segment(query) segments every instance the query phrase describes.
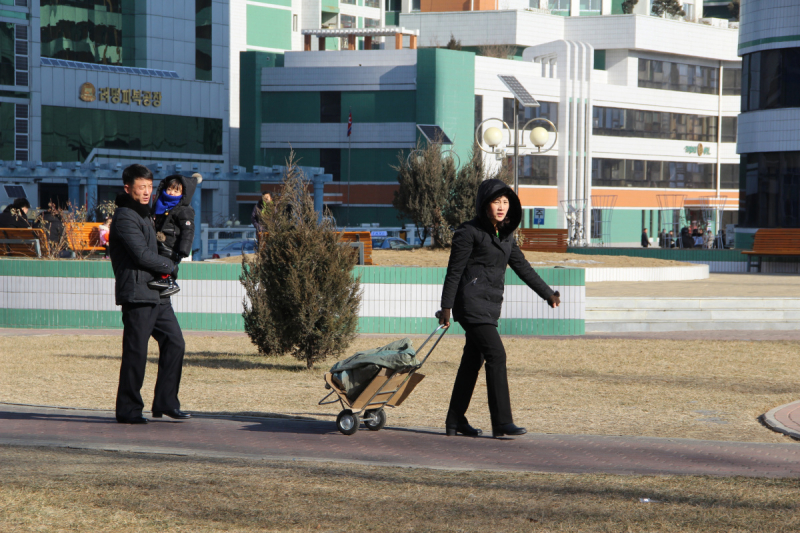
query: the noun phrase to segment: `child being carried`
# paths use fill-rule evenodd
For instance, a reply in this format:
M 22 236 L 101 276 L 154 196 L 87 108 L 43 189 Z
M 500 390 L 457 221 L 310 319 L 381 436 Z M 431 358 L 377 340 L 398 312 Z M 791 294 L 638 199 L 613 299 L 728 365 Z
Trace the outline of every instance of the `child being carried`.
M 195 173 L 190 178 L 179 175 L 170 175 L 160 183 L 155 195 L 156 200 L 153 213 L 157 235 L 159 255 L 166 257 L 176 263 L 176 269 L 172 275 L 164 275 L 159 279 L 149 282 L 147 286 L 152 289 L 161 291 L 161 298 L 170 296 L 178 292 L 180 288 L 176 281 L 178 269 L 177 265 L 186 257 L 191 255 L 195 229 L 195 212 L 190 203 L 198 183 L 202 182 L 202 175 Z

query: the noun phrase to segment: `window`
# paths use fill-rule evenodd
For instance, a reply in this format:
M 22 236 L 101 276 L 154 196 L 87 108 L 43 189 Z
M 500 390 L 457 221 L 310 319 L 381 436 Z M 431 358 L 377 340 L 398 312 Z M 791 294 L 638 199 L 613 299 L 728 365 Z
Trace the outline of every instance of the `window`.
M 599 135 L 696 141 L 707 142 L 717 142 L 717 117 L 664 112 L 611 108 L 595 106 L 593 112 L 594 134 Z
M 758 52 L 744 56 L 742 63 L 742 111 L 753 111 L 759 109 L 778 109 L 788 107 L 800 107 L 800 48 L 782 48 L 778 50 L 767 50 L 763 52 Z
M 89 63 L 134 66 L 135 9 L 134 3 L 126 0 L 106 0 L 102 1 L 80 0 L 40 0 L 41 28 L 41 56 Z
M 526 108 L 519 105 L 519 114 L 518 118 L 520 127 L 522 127 L 529 121 L 534 118 L 544 118 L 549 120 L 558 126 L 558 106 L 560 105 L 556 102 L 546 102 L 540 101 L 540 107 L 536 108 Z M 514 98 L 503 98 L 503 120 L 511 127 L 513 127 L 513 120 Z M 544 124 L 535 124 L 539 126 Z
M 737 142 L 737 127 L 738 117 L 722 117 L 721 122 L 721 142 Z
M 549 0 L 548 7 L 551 11 L 563 11 L 570 12 L 570 4 L 571 0 Z
M 15 85 L 15 24 L 11 23 L 0 22 L 0 85 Z
M 800 107 L 800 48 L 787 48 L 746 54 L 743 58 L 743 65 L 741 77 L 742 111 L 796 107 Z
M 581 15 L 586 15 L 595 13 L 599 15 L 601 10 L 601 0 L 580 0 L 580 9 Z
M 704 189 L 712 189 L 716 187 L 715 181 L 716 167 L 715 163 L 697 163 L 652 161 L 593 158 L 592 163 L 592 185 L 604 187 L 677 188 Z
M 6 102 L 0 102 L 0 160 L 7 160 L 5 161 L 15 160 L 15 104 Z
M 365 16 L 364 21 L 364 27 L 367 28 L 375 28 L 380 27 L 380 19 L 366 18 Z
M 212 81 L 212 0 L 195 0 L 196 44 L 196 80 Z
M 293 14 L 292 18 L 293 30 L 294 32 L 298 32 L 299 31 L 298 22 L 298 16 L 297 14 Z
M 421 0 L 412 0 L 411 5 L 411 10 L 414 11 L 420 11 L 421 9 Z
M 720 189 L 739 189 L 740 183 L 739 175 L 740 165 L 738 164 L 721 164 L 720 181 Z
M 474 118 L 473 135 L 477 130 L 480 124 L 483 120 L 483 95 L 475 95 Z M 478 139 L 482 140 L 483 134 L 483 130 L 481 127 L 481 131 L 477 133 Z
M 523 185 L 546 185 L 553 186 L 557 185 L 557 157 L 553 156 L 539 155 L 526 155 L 519 157 L 519 182 Z M 507 165 L 509 169 L 513 169 L 513 158 L 507 158 Z
M 401 0 L 386 0 L 385 6 L 385 10 L 388 11 L 398 11 L 398 13 L 401 9 Z
M 320 93 L 320 123 L 341 123 L 341 92 L 337 91 L 324 91 Z
M 105 110 L 42 106 L 42 160 L 47 162 L 58 161 L 84 161 L 94 148 L 102 148 L 122 150 L 222 155 L 223 124 L 221 119 L 202 118 Z
M 364 0 L 364 6 L 368 7 L 379 8 L 380 8 L 380 0 Z
M 718 94 L 718 69 L 714 67 L 706 67 L 673 62 L 639 58 L 638 87 L 708 94 Z
M 740 69 L 725 68 L 723 71 L 723 95 L 741 95 L 742 77 L 742 70 Z
M 356 16 L 342 15 L 340 17 L 340 28 L 356 28 Z
M 341 181 L 341 149 L 320 149 L 320 167 L 324 168 L 326 173 L 331 174 L 333 178 L 333 181 Z
M 742 155 L 741 163 L 745 168 L 743 187 L 740 191 L 740 207 L 739 222 L 743 227 L 756 228 L 800 228 L 800 151 L 786 152 L 754 153 Z

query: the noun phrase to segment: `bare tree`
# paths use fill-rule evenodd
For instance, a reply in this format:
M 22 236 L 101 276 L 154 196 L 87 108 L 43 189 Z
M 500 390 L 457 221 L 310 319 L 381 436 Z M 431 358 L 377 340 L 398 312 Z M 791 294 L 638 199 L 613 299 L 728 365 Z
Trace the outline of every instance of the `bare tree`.
M 516 50 L 516 46 L 512 44 L 496 44 L 492 45 L 482 45 L 478 47 L 479 55 L 487 57 L 506 59 L 512 58 Z

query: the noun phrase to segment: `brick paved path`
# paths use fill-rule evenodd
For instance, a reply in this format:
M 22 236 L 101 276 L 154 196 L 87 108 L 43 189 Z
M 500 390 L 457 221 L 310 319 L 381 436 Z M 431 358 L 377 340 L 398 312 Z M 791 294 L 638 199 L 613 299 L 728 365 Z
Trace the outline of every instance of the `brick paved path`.
M 389 428 L 374 433 L 364 429 L 349 437 L 339 434 L 333 422 L 278 419 L 258 419 L 201 417 L 185 422 L 155 420 L 145 426 L 118 425 L 110 412 L 18 406 L 0 404 L 0 444 L 36 446 L 65 446 L 77 448 L 220 457 L 313 460 L 452 469 L 475 469 L 569 473 L 596 473 L 658 475 L 700 474 L 724 476 L 800 477 L 800 445 L 720 442 L 701 440 L 530 434 L 514 439 L 447 437 L 439 429 Z

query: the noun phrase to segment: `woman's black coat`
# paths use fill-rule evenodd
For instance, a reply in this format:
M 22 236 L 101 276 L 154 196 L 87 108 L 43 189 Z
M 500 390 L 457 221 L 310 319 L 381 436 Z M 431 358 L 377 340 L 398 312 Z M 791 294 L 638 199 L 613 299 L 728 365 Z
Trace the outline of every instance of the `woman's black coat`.
M 519 277 L 543 299 L 547 299 L 555 293 L 535 272 L 515 242 L 513 233 L 520 223 L 522 215 L 521 203 L 513 190 L 500 180 L 492 179 L 480 183 L 476 200 L 477 217 L 461 225 L 455 232 L 440 305 L 444 309 L 452 309 L 453 317 L 462 325 L 492 324 L 497 326 L 503 300 L 506 267 L 510 266 Z M 506 217 L 507 223 L 500 231 L 499 237 L 495 234 L 485 214 L 490 201 L 503 194 L 509 199 L 509 210 Z

